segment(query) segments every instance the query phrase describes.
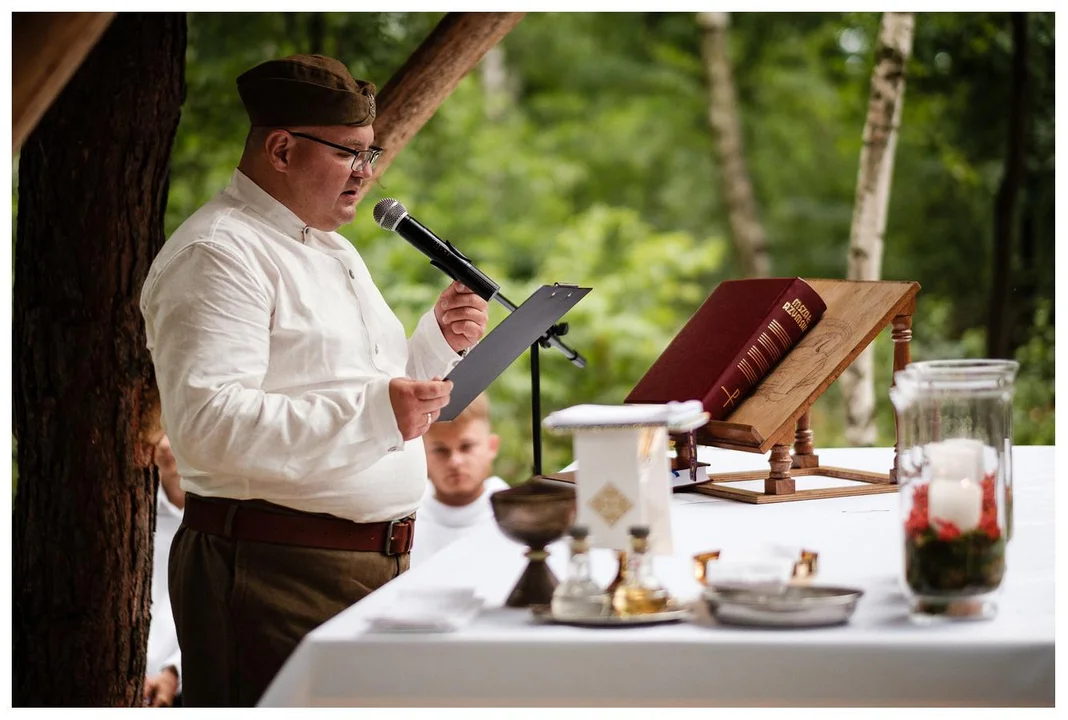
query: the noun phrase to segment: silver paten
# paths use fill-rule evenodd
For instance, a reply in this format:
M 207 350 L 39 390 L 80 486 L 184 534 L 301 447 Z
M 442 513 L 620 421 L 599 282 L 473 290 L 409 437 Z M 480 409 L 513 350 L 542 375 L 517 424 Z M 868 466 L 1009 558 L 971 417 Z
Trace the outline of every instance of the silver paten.
M 713 618 L 722 624 L 785 628 L 790 627 L 816 627 L 842 624 L 849 620 L 863 591 L 851 588 L 789 585 L 765 588 L 736 585 L 709 585 L 704 592 L 703 597 Z

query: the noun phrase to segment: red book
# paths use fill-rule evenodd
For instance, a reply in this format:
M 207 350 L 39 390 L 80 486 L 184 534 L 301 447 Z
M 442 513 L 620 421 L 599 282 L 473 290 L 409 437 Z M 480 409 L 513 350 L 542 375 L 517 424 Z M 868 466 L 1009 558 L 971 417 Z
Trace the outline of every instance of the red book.
M 713 420 L 723 420 L 771 370 L 823 315 L 827 305 L 809 284 L 800 278 L 755 278 L 721 282 L 662 353 L 625 399 L 629 403 L 660 403 L 700 399 Z

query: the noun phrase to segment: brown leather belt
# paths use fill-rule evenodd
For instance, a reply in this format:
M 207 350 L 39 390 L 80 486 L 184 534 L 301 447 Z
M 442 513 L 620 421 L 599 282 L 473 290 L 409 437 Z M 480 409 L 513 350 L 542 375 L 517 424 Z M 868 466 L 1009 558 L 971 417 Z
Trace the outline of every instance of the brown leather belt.
M 197 531 L 234 539 L 316 548 L 381 553 L 385 555 L 397 555 L 410 552 L 414 533 L 414 517 L 374 523 L 357 523 L 337 517 L 306 513 L 279 507 L 278 512 L 255 506 L 258 501 L 243 501 L 221 498 L 204 498 L 187 492 L 182 525 Z

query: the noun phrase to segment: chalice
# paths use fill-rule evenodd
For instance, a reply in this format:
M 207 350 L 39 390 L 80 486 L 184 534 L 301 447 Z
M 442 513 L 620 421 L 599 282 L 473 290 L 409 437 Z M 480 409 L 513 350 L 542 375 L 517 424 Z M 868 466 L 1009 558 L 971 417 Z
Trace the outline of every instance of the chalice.
M 503 533 L 512 540 L 528 546 L 526 556 L 530 561 L 505 602 L 505 606 L 518 608 L 550 604 L 558 580 L 545 562 L 550 553 L 544 547 L 563 536 L 573 523 L 576 512 L 576 494 L 573 487 L 562 487 L 534 480 L 518 486 L 492 493 L 490 499 L 496 521 Z

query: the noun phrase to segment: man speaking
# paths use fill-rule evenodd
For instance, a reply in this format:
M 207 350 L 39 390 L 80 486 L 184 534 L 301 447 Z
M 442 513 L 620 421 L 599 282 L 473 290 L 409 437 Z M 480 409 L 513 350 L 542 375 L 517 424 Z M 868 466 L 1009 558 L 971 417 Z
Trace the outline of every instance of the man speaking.
M 408 568 L 415 512 L 426 483 L 426 462 L 421 437 L 449 400 L 451 383 L 440 380 L 486 331 L 487 302 L 457 282 L 449 285 L 409 338 L 375 285 L 360 255 L 335 229 L 354 219 L 357 191 L 371 178 L 381 149 L 374 146 L 375 86 L 353 78 L 341 62 L 313 54 L 264 62 L 238 77 L 238 91 L 251 122 L 242 158 L 227 187 L 180 225 L 153 261 L 140 301 L 160 393 L 163 419 L 187 496 L 185 514 L 170 555 L 170 592 L 183 661 L 183 697 L 186 705 L 254 705 L 303 635 Z

